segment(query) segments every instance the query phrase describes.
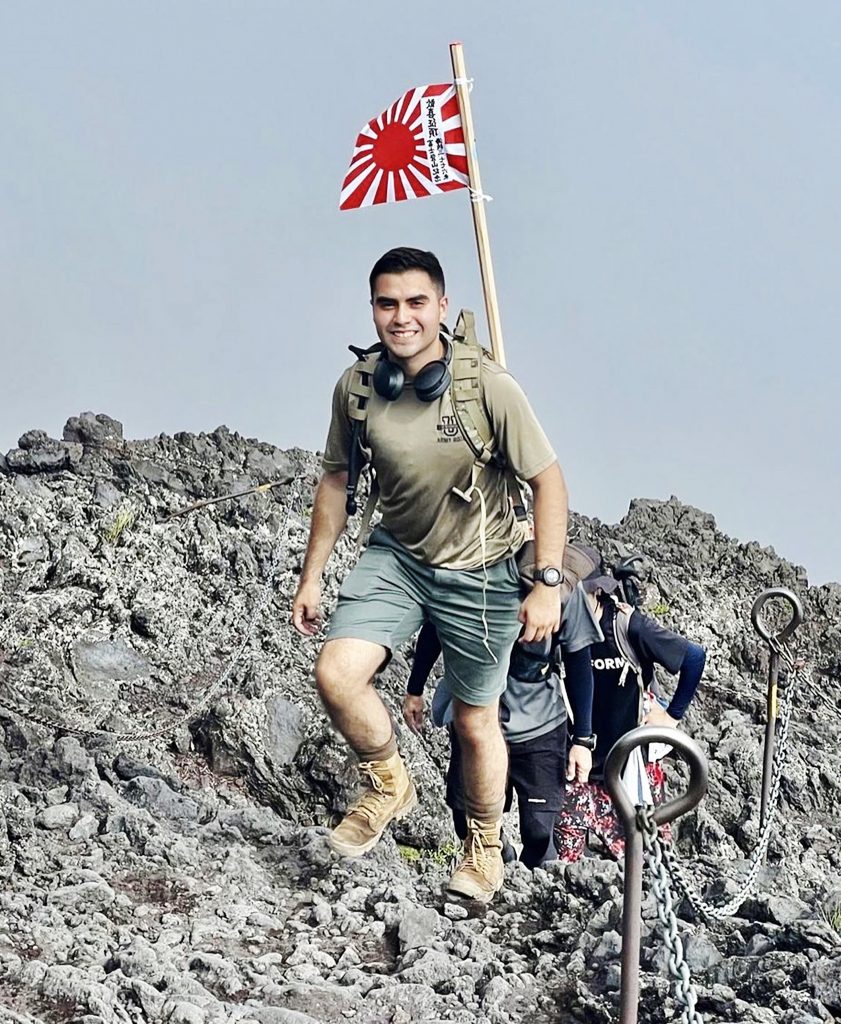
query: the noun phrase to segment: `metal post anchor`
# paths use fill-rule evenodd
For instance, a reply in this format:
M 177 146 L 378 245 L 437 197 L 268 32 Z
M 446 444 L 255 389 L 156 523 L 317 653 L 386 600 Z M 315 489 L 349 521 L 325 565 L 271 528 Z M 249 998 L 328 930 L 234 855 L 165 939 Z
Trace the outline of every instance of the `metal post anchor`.
M 770 652 L 769 676 L 767 694 L 767 715 L 764 742 L 760 816 L 760 830 L 766 822 L 775 750 L 778 713 L 778 689 L 780 665 L 780 647 L 794 632 L 803 621 L 804 614 L 800 599 L 789 588 L 775 587 L 764 591 L 756 598 L 751 610 L 751 620 L 758 635 L 769 644 Z M 783 599 L 791 605 L 792 612 L 790 621 L 778 632 L 772 633 L 762 617 L 762 611 L 767 602 L 775 599 Z
M 693 740 L 677 729 L 651 726 L 641 726 L 625 734 L 612 747 L 605 764 L 605 782 L 625 831 L 625 856 L 620 1000 L 620 1024 L 637 1024 L 639 996 L 639 965 L 641 926 L 641 898 L 643 855 L 643 839 L 637 820 L 636 809 L 622 783 L 621 775 L 630 754 L 637 746 L 658 743 L 670 744 L 686 761 L 690 769 L 690 781 L 686 792 L 654 808 L 652 816 L 657 825 L 668 823 L 693 809 L 707 792 L 708 767 L 705 755 Z

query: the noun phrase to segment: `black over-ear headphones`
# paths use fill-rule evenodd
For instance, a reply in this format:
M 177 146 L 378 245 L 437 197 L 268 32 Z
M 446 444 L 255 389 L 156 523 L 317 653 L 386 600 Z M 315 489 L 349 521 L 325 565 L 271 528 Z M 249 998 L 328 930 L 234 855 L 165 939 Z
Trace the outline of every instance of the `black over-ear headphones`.
M 429 403 L 441 397 L 449 388 L 451 381 L 449 366 L 452 355 L 451 344 L 442 337 L 445 348 L 445 358 L 430 362 L 422 368 L 414 379 L 414 388 L 416 396 L 420 401 Z M 405 384 L 405 376 L 402 368 L 389 360 L 387 350 L 383 351 L 372 373 L 372 380 L 375 392 L 387 401 L 394 401 L 402 394 Z

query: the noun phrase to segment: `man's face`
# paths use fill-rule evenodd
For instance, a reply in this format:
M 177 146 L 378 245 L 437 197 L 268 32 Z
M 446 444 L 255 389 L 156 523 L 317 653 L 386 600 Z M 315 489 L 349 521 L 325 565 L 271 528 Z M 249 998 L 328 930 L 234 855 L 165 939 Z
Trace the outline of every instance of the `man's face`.
M 433 281 L 425 271 L 413 270 L 404 273 L 380 274 L 376 279 L 372 296 L 373 317 L 378 336 L 392 357 L 412 377 L 427 363 L 443 355 L 443 348 L 439 339 L 440 324 L 445 318 L 448 304 L 445 296 L 440 295 Z

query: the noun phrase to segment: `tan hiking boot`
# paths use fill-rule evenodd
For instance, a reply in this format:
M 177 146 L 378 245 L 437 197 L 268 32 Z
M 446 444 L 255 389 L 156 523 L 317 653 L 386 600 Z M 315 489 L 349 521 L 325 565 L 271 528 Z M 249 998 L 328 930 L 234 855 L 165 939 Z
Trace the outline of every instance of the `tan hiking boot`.
M 368 788 L 329 835 L 328 841 L 331 848 L 342 855 L 351 857 L 360 856 L 375 846 L 389 822 L 399 819 L 409 813 L 417 804 L 417 794 L 413 783 L 399 754 L 396 752 L 386 760 L 359 763 L 360 773 L 367 778 Z
M 504 868 L 500 835 L 502 821 L 482 822 L 467 817 L 468 834 L 465 840 L 462 860 L 458 864 L 447 885 L 448 892 L 485 903 L 490 902 L 495 894 L 502 886 L 504 878 Z

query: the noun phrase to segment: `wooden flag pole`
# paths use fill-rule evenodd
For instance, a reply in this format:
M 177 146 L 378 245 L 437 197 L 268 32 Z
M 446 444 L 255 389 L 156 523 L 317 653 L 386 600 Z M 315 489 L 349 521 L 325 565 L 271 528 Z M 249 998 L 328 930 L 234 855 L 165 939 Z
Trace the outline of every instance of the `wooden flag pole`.
M 476 153 L 472 117 L 463 48 L 461 42 L 453 42 L 450 47 L 453 72 L 464 135 L 475 233 L 493 358 L 502 365 L 506 365 L 501 326 L 485 211 L 478 160 Z

